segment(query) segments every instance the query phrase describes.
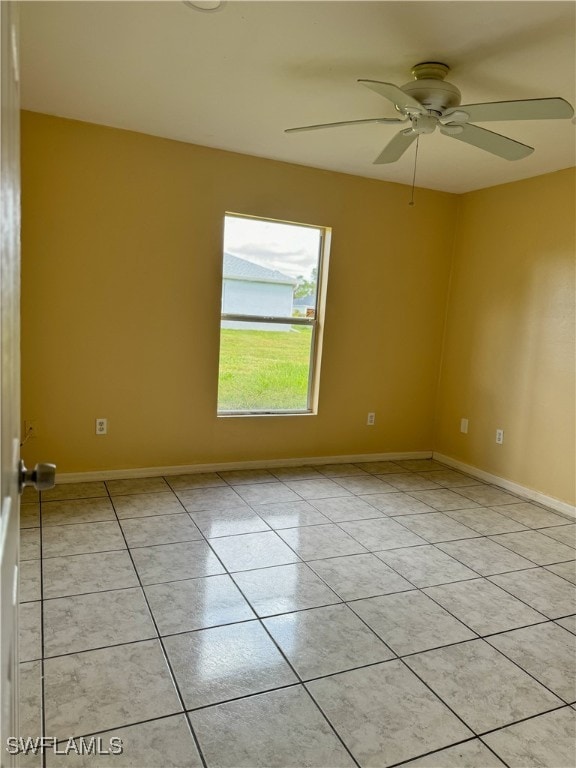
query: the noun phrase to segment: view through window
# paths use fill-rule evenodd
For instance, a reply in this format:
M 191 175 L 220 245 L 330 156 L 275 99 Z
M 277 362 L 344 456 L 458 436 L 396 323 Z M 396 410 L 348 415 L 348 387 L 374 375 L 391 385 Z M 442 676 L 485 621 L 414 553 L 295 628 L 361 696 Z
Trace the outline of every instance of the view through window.
M 319 227 L 280 222 L 228 214 L 225 218 L 218 402 L 219 414 L 254 413 L 308 412 L 313 410 L 314 388 L 316 384 L 320 281 L 325 230 Z

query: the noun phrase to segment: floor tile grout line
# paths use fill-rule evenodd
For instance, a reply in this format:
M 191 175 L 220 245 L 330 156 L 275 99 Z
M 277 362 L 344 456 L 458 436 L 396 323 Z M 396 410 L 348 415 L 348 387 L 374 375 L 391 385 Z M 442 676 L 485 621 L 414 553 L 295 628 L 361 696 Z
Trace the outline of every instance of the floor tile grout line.
M 187 711 L 181 711 L 142 720 L 108 728 L 103 729 L 96 731 L 83 733 L 62 739 L 59 739 L 55 742 L 59 745 L 68 742 L 68 738 L 72 738 L 75 740 L 101 736 L 105 734 L 123 729 L 147 724 L 148 723 L 154 723 L 176 717 L 182 717 L 186 719 Z
M 261 695 L 271 694 L 275 692 L 289 689 L 302 687 L 303 683 L 297 679 L 294 682 L 245 694 L 214 702 L 187 709 L 186 714 L 190 715 L 221 706 L 254 698 Z
M 110 517 L 106 519 L 100 519 L 84 521 L 79 521 L 67 522 L 52 524 L 45 524 L 44 527 L 47 530 L 51 530 L 55 528 L 67 527 L 75 525 L 85 525 L 94 523 L 113 522 L 115 521 L 115 518 Z
M 445 514 L 455 521 L 467 526 L 476 531 L 480 536 L 485 537 L 510 533 L 523 532 L 531 529 L 526 526 L 506 516 L 501 515 L 505 520 L 509 520 L 511 525 L 521 526 L 520 528 L 516 528 L 513 530 L 488 531 L 486 530 L 482 531 L 472 528 L 472 524 L 468 522 L 463 523 L 454 516 L 454 513 L 465 512 L 475 512 L 494 511 L 493 509 L 483 506 L 467 509 L 447 510 L 443 512 Z
M 481 538 L 482 536 L 472 529 L 465 525 L 457 521 L 453 521 L 470 531 L 471 536 L 462 537 L 462 538 L 452 539 L 449 541 L 467 540 L 477 538 Z M 417 535 L 426 540 L 424 535 L 416 533 L 417 532 L 411 530 L 407 525 L 403 525 L 402 521 L 394 518 L 397 522 L 413 534 Z M 397 516 L 402 518 L 407 517 L 420 517 L 420 514 L 416 514 L 414 515 L 405 515 Z M 439 510 L 435 510 L 435 513 L 445 515 L 443 511 Z M 448 542 L 439 541 L 437 542 L 428 542 L 431 543 L 446 543 Z M 422 513 L 425 514 L 432 514 L 430 513 Z M 453 520 L 453 517 L 448 519 Z
M 534 563 L 540 567 L 544 567 L 547 565 L 551 565 L 558 564 L 564 562 L 570 562 L 576 558 L 576 557 L 565 560 L 562 560 L 551 563 Z M 499 544 L 510 551 L 516 554 L 519 554 L 509 546 L 502 542 L 494 542 Z M 529 531 L 521 531 L 516 533 L 536 533 L 539 531 L 531 530 Z M 514 535 L 512 534 L 498 534 L 497 536 Z M 492 541 L 495 536 L 490 536 L 486 538 L 488 538 Z M 531 559 L 524 555 L 520 555 L 526 559 Z M 554 541 L 551 537 L 547 537 L 550 541 Z M 536 561 L 531 560 L 532 563 Z M 575 553 L 576 556 L 576 550 Z
M 329 726 L 332 731 L 346 751 L 355 765 L 359 768 L 361 768 L 361 764 L 355 757 L 351 750 L 345 742 L 344 738 L 340 734 L 320 704 L 313 696 L 306 684 L 306 682 L 302 682 L 302 687 L 312 703 L 318 710 Z
M 279 534 L 278 535 L 279 537 L 284 544 L 289 547 L 300 560 L 305 563 L 311 562 L 318 559 L 325 559 L 315 557 L 311 560 L 305 560 L 300 553 L 296 551 L 295 547 L 290 544 Z M 364 549 L 364 552 L 352 553 L 348 553 L 348 555 L 339 555 L 342 556 L 351 556 L 355 554 L 369 554 L 368 550 L 359 542 L 354 539 L 355 542 Z M 343 529 L 339 529 L 344 533 L 349 536 Z M 318 528 L 323 526 L 308 526 L 310 527 L 314 527 Z M 289 530 L 295 530 L 293 529 L 286 529 Z M 337 524 L 331 524 L 337 526 Z
M 501 731 L 513 726 L 526 722 L 550 713 L 557 712 L 563 709 L 572 709 L 571 704 L 561 703 L 559 705 L 514 721 L 505 725 L 483 731 L 477 737 L 483 741 L 484 737 Z M 489 746 L 486 743 L 485 746 Z
M 552 619 L 549 620 L 553 622 L 556 624 L 556 625 L 564 629 L 574 635 L 576 634 L 576 632 L 573 632 L 565 627 L 559 622 L 563 620 L 563 619 L 570 618 L 574 618 L 576 624 L 576 613 L 572 613 L 565 616 L 559 617 Z
M 566 528 L 571 526 L 576 525 L 575 521 L 570 521 L 567 519 L 563 519 L 566 521 L 561 523 L 555 523 L 551 525 L 537 526 L 528 526 L 528 530 L 530 530 L 544 533 L 549 530 L 555 530 L 559 528 Z M 508 518 L 510 519 L 515 521 L 515 518 Z M 506 505 L 509 506 L 515 506 L 513 505 Z M 506 517 L 510 517 L 507 514 Z
M 438 648 L 451 646 L 452 645 L 457 645 L 463 642 L 469 642 L 473 640 L 482 639 L 481 635 L 453 614 L 438 603 L 434 601 L 437 605 L 466 629 L 474 633 L 476 637 L 465 640 L 447 644 L 442 646 L 438 646 Z M 399 654 L 390 647 L 398 658 L 402 658 L 406 656 L 410 656 L 425 652 L 433 649 L 427 649 L 407 654 Z M 371 626 L 365 621 L 365 619 L 356 612 L 353 607 L 351 609 L 367 626 Z M 387 642 L 378 633 L 375 629 L 371 630 L 384 642 Z M 417 588 L 418 592 L 426 597 L 430 597 L 421 590 Z M 402 593 L 392 593 L 395 594 L 404 594 Z
M 423 546 L 432 546 L 434 550 L 443 554 L 452 559 L 456 562 L 468 568 L 472 573 L 476 574 L 478 578 L 484 578 L 478 571 L 471 567 L 466 565 L 460 561 L 448 554 L 432 543 L 427 543 L 429 544 Z M 428 585 L 425 587 L 420 587 L 416 585 L 416 589 L 423 589 L 428 588 L 431 586 L 446 586 L 451 583 L 458 583 L 466 581 L 475 580 L 475 577 L 470 579 L 462 579 L 455 582 L 447 582 L 443 584 L 439 585 Z M 387 565 L 404 578 L 408 578 L 405 576 L 393 566 L 389 564 L 384 561 Z M 383 553 L 395 551 L 396 550 L 381 550 Z
M 455 747 L 470 743 L 475 741 L 479 741 L 480 737 L 475 735 L 468 738 L 436 749 L 414 757 L 409 759 L 408 761 L 404 761 L 387 766 L 387 768 L 395 768 L 407 766 L 407 768 L 412 764 L 417 761 L 432 755 L 439 754 L 445 750 Z M 510 768 L 507 763 L 503 761 L 495 752 L 486 745 L 483 745 L 486 747 L 500 760 L 502 761 L 506 768 Z
M 516 571 L 505 574 L 494 574 L 496 575 L 484 578 L 488 581 L 519 601 L 525 605 L 543 616 L 549 620 L 553 620 L 553 618 L 548 616 L 530 604 L 522 598 L 517 596 L 507 588 L 493 581 L 494 576 L 505 576 L 512 575 L 515 573 L 526 573 L 530 571 L 542 570 L 546 570 L 544 566 L 538 566 L 537 568 L 527 569 L 516 572 Z M 572 584 L 574 586 L 569 580 L 564 579 L 568 584 Z M 571 612 L 570 614 L 566 614 L 566 616 L 572 615 Z M 554 576 L 558 574 L 550 574 Z M 562 578 L 559 575 L 558 578 Z M 557 618 L 563 618 L 563 616 Z
M 494 755 L 495 755 L 497 759 L 501 761 L 506 768 L 513 768 L 507 760 L 502 756 L 498 755 L 494 748 L 482 740 L 481 737 L 478 737 L 478 741 Z
M 478 573 L 484 578 L 488 575 L 501 575 L 500 573 L 488 574 L 482 574 L 476 569 L 466 563 L 453 553 L 443 553 L 448 555 L 462 564 Z M 524 557 L 531 565 L 524 568 L 513 569 L 512 571 L 503 571 L 502 573 L 529 570 L 536 567 L 541 567 L 538 564 L 528 558 Z M 446 542 L 435 542 L 434 547 L 438 544 L 450 544 L 454 542 L 448 541 Z M 481 536 L 480 538 L 491 541 L 490 536 Z M 463 539 L 455 540 L 456 544 L 459 541 L 471 541 L 472 539 Z M 439 547 L 436 548 L 443 552 L 445 551 Z M 517 555 L 514 551 L 512 554 L 522 557 L 521 555 Z
M 432 600 L 444 610 L 477 634 L 481 640 L 482 639 L 487 636 L 502 634 L 506 632 L 513 631 L 516 627 L 506 629 L 484 635 L 479 633 L 460 619 L 441 603 L 432 595 L 431 595 L 424 591 L 431 588 L 427 587 L 421 590 L 424 594 Z M 508 594 L 521 602 L 536 613 L 543 617 L 541 621 L 522 626 L 532 626 L 543 623 L 550 620 L 549 618 L 534 608 L 510 593 Z M 488 581 L 487 577 L 480 577 L 484 581 Z M 497 587 L 500 585 L 494 584 L 492 585 Z M 441 586 L 451 586 L 449 584 Z M 477 581 L 476 579 L 468 581 Z M 457 582 L 461 584 L 466 582 Z
M 565 523 L 551 526 L 547 526 L 540 528 L 531 529 L 546 535 L 550 538 L 555 541 L 560 541 L 554 537 L 549 535 L 546 531 L 555 530 L 562 528 L 567 528 L 572 525 L 576 525 L 575 523 L 570 523 L 564 524 Z M 576 546 L 568 544 L 569 545 L 565 545 L 576 549 Z M 575 535 L 575 542 L 576 540 L 576 533 Z M 564 543 L 563 541 L 558 543 Z
M 66 503 L 72 501 L 89 501 L 101 499 L 107 499 L 109 496 L 105 493 L 101 493 L 103 494 L 98 494 L 86 496 L 82 496 L 74 495 L 69 496 L 60 498 L 53 498 L 43 499 L 42 503 L 49 505 L 53 503 Z M 66 487 L 61 485 L 60 487 Z
M 533 500 L 519 497 L 520 501 L 503 504 L 493 504 L 486 508 L 493 509 L 503 515 L 510 518 L 512 520 L 516 520 L 504 511 L 507 508 L 517 506 L 520 504 L 530 504 L 534 506 L 539 510 L 546 512 L 560 518 L 566 522 L 562 523 L 557 523 L 551 526 L 542 526 L 543 528 L 552 527 L 556 527 L 570 524 L 574 524 L 574 519 L 570 516 L 566 516 L 564 512 L 540 505 L 539 503 Z
M 140 584 L 134 584 L 134 585 L 123 587 L 113 587 L 109 589 L 96 590 L 85 592 L 61 595 L 62 596 L 48 597 L 44 598 L 44 601 L 48 602 L 58 600 L 66 600 L 70 598 L 85 597 L 83 596 L 102 594 L 113 592 L 127 591 L 140 588 Z M 98 555 L 102 553 L 94 553 Z
M 392 547 L 395 548 L 408 548 L 426 545 L 426 544 L 447 543 L 442 541 L 435 542 L 431 542 L 421 535 L 416 533 L 408 528 L 408 526 L 402 524 L 401 521 L 394 517 L 387 515 L 384 519 L 392 520 L 402 526 L 405 531 L 422 539 L 422 541 L 405 547 Z M 347 532 L 342 526 L 343 523 L 361 523 L 365 520 L 356 520 L 348 521 L 342 520 L 335 524 L 342 528 L 342 530 L 363 546 L 358 538 L 352 534 Z M 474 535 L 465 539 L 458 539 L 461 540 L 466 540 L 480 538 L 482 537 L 474 532 Z M 414 517 L 421 517 L 431 513 L 416 513 Z M 399 518 L 408 517 L 411 515 L 400 515 Z M 379 518 L 370 518 L 365 521 L 370 521 Z M 386 551 L 388 550 L 376 550 L 378 551 Z
M 465 721 L 464 718 L 457 714 L 455 710 L 448 704 L 444 700 L 426 681 L 421 678 L 419 674 L 408 665 L 404 659 L 400 658 L 399 660 L 409 672 L 410 672 L 453 714 L 475 737 L 479 735 L 474 728 Z
M 62 554 L 52 555 L 45 555 L 42 560 L 53 560 L 64 557 L 72 557 L 84 555 L 101 554 L 113 552 L 122 552 L 126 550 L 127 546 L 117 547 L 110 549 L 101 549 L 93 550 L 86 552 L 74 552 Z
M 173 668 L 157 624 L 154 614 L 150 605 L 139 573 L 129 548 L 126 541 L 128 553 L 141 590 L 157 635 L 157 639 L 159 644 L 176 692 L 182 708 L 182 712 L 186 712 L 185 702 Z M 197 736 L 188 718 L 187 719 L 189 725 L 191 734 L 203 766 L 203 768 L 208 768 L 207 763 L 202 750 Z M 110 496 L 111 502 L 118 521 L 119 522 L 112 497 Z
M 548 565 L 549 566 L 540 566 L 543 568 L 554 575 L 555 575 L 561 578 L 570 584 L 576 585 L 576 582 L 572 581 L 568 577 L 551 570 L 550 566 Z M 565 562 L 568 563 L 572 562 L 574 561 L 564 561 L 564 562 L 549 565 L 563 565 Z
M 507 634 L 519 630 L 526 629 L 539 626 L 545 624 L 554 622 L 554 621 L 543 616 L 542 619 L 528 624 L 524 624 L 520 626 L 497 631 L 479 635 L 479 638 L 486 640 L 489 638 Z
M 169 546 L 173 544 L 189 543 L 194 542 L 201 542 L 205 539 L 201 538 L 178 538 L 177 540 L 171 541 L 163 541 L 156 544 L 138 544 L 128 545 L 128 549 L 142 549 L 163 546 Z
M 423 542 L 402 547 L 403 546 L 394 547 L 387 549 L 368 550 L 369 553 L 374 554 L 381 552 L 386 552 L 393 551 L 399 549 L 410 549 L 419 547 L 424 546 L 433 546 L 440 551 L 443 552 L 443 550 L 441 550 L 435 545 L 441 543 L 449 543 L 440 541 L 438 542 L 431 542 L 427 540 L 420 536 L 423 540 Z M 346 533 L 350 536 L 356 541 L 360 544 L 362 543 L 354 535 L 344 531 Z M 482 538 L 481 536 L 475 536 L 470 539 L 461 539 L 466 541 L 468 540 Z M 479 572 L 469 566 L 465 566 L 476 573 L 480 576 Z M 404 525 L 403 527 L 412 534 L 413 532 Z M 361 521 L 350 521 L 353 522 L 363 522 Z M 463 562 L 459 564 L 465 565 Z M 451 554 L 447 556 L 452 557 Z M 345 520 L 340 522 L 346 522 Z M 418 535 L 417 533 L 413 535 Z M 442 554 L 447 554 L 446 552 Z
M 481 638 L 502 656 L 513 664 L 530 677 L 537 683 L 558 699 L 564 704 L 568 705 L 572 702 L 567 702 L 562 696 L 554 691 L 545 683 L 540 680 L 528 670 L 524 668 L 521 664 L 510 657 L 498 647 L 491 644 L 487 638 Z M 537 624 L 533 626 L 541 626 Z

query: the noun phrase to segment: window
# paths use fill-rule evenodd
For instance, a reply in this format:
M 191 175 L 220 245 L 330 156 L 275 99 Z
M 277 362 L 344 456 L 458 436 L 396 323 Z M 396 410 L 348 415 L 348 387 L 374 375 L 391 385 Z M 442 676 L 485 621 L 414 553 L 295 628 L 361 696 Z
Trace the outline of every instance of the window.
M 325 254 L 329 232 L 324 228 L 262 219 L 227 213 L 225 218 L 218 397 L 218 415 L 313 413 L 316 407 L 319 376 L 319 358 L 323 308 L 321 299 L 325 291 L 327 258 Z

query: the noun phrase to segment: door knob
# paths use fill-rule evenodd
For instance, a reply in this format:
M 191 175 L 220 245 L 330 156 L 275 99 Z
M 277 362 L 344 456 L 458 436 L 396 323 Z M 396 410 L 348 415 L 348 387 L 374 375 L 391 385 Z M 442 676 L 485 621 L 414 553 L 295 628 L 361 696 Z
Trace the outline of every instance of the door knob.
M 38 491 L 45 491 L 55 486 L 55 479 L 56 465 L 48 463 L 40 463 L 35 466 L 33 470 L 28 470 L 21 459 L 19 467 L 19 492 L 22 493 L 23 489 L 28 486 L 32 486 Z

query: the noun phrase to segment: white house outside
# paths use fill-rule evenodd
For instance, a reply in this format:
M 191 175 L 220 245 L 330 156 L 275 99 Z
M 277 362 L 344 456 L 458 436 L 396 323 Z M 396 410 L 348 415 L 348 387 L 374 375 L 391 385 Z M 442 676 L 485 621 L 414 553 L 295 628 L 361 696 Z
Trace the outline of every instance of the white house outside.
M 270 269 L 225 252 L 223 262 L 222 314 L 233 314 L 256 315 L 264 317 L 291 317 L 293 313 L 293 296 L 297 280 L 276 270 Z M 252 330 L 291 331 L 291 324 L 251 323 L 223 320 L 221 324 L 222 328 Z
M 315 316 L 316 302 L 316 295 L 311 294 L 297 298 L 295 298 L 293 302 L 294 315 L 312 318 Z

